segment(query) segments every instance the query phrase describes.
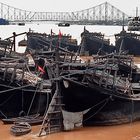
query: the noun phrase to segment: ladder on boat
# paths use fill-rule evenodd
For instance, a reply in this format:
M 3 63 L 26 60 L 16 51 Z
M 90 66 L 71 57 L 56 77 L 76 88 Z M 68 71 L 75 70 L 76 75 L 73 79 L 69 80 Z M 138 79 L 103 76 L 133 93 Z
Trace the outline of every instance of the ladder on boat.
M 62 114 L 62 106 L 65 104 L 62 104 L 62 96 L 59 95 L 59 91 L 57 90 L 56 90 L 49 105 L 48 109 L 42 123 L 38 136 L 40 136 L 38 137 L 43 136 L 49 134 L 58 132 L 62 131 L 63 127 L 63 122 L 62 124 L 63 119 Z

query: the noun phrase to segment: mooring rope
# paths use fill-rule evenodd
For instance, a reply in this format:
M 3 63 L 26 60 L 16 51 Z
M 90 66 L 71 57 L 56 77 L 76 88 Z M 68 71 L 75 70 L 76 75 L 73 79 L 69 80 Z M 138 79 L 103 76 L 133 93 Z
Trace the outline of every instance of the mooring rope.
M 2 106 L 8 102 L 8 101 L 17 93 L 13 94 L 10 96 L 4 101 L 0 104 L 0 106 Z
M 105 101 L 107 101 L 102 105 L 104 106 L 102 106 L 93 114 L 84 120 L 82 121 L 84 122 L 95 116 L 96 114 L 100 112 L 109 101 L 109 100 L 111 97 L 110 95 L 110 97 L 103 100 L 92 107 L 91 106 L 90 110 L 96 106 L 99 105 Z
M 32 107 L 34 100 L 38 90 L 39 84 L 38 84 L 35 91 L 32 99 L 28 110 L 27 115 L 28 116 Z
M 8 117 L 0 110 L 0 113 L 6 118 Z

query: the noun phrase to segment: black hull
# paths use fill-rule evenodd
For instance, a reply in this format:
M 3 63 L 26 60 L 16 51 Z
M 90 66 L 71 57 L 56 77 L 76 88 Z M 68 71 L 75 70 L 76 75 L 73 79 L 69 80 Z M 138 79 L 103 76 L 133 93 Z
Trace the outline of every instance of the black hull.
M 0 118 L 5 118 L 21 116 L 25 115 L 36 114 L 44 115 L 44 111 L 46 110 L 47 102 L 47 97 L 48 97 L 47 93 L 43 93 L 39 91 L 38 92 L 35 88 L 31 87 L 19 89 L 11 90 L 13 88 L 18 88 L 18 87 L 14 85 L 9 85 L 12 87 L 8 87 L 7 84 L 8 83 L 1 82 L 0 87 L 0 91 L 3 93 L 0 93 Z M 31 108 L 30 109 L 31 102 L 32 104 Z M 32 99 L 33 100 L 33 104 L 32 101 Z M 7 92 L 2 92 L 5 91 Z M 33 99 L 34 98 L 34 101 Z
M 82 40 L 84 40 L 83 43 L 84 48 L 84 52 L 88 52 L 89 55 L 96 55 L 98 53 L 102 55 L 108 53 L 108 54 L 114 52 L 115 48 L 115 47 L 108 44 L 103 40 L 96 37 L 91 37 L 93 38 L 87 37 L 86 37 Z
M 82 111 L 86 109 L 91 108 L 89 112 L 84 115 L 83 124 L 86 125 L 109 125 L 127 123 L 133 121 L 139 120 L 140 118 L 140 108 L 139 110 L 140 104 L 140 100 L 134 100 L 125 96 L 125 92 L 124 95 L 118 95 L 113 92 L 104 90 L 104 88 L 100 87 L 86 87 L 73 83 L 72 84 L 69 80 L 69 84 L 68 88 L 63 87 L 65 86 L 61 82 L 61 90 L 64 97 L 63 101 L 65 105 L 65 109 L 68 111 L 73 112 L 77 112 Z
M 127 52 L 127 54 L 133 55 L 136 56 L 140 56 L 140 40 L 132 37 L 131 36 L 129 37 L 125 36 L 127 37 L 123 36 L 125 37 L 120 38 L 117 40 L 116 41 L 116 45 L 118 52 L 121 45 L 122 40 L 123 40 L 122 49 L 122 51 Z
M 103 104 L 102 106 L 98 106 L 101 107 L 99 108 L 95 111 L 96 110 L 91 110 L 86 114 L 84 116 L 84 125 L 112 125 L 128 123 L 135 121 L 140 120 L 140 111 L 139 109 L 140 105 L 140 101 L 123 100 L 122 100 L 118 98 L 112 98 L 112 100 L 111 100 L 102 108 Z M 92 117 L 91 117 L 94 113 L 95 115 Z M 99 109 L 100 111 L 97 112 Z M 101 108 L 103 109 L 100 110 L 100 109 Z M 97 113 L 96 115 L 96 111 Z
M 95 55 L 97 54 L 101 55 L 108 54 L 114 52 L 115 48 L 115 46 L 111 45 L 110 44 L 109 38 L 108 40 L 104 38 L 104 33 L 103 35 L 100 31 L 99 33 L 95 32 L 90 32 L 84 28 L 84 32 L 81 33 L 81 39 L 82 37 L 81 44 L 82 48 L 81 49 L 81 54 Z
M 69 40 L 68 36 L 62 36 L 60 41 L 59 39 L 59 36 L 54 36 L 54 37 L 50 35 L 46 36 L 48 35 L 29 33 L 28 32 L 27 39 L 27 50 L 30 49 L 38 51 L 44 51 L 53 50 L 57 47 L 59 46 L 60 47 L 67 49 L 68 51 L 77 52 L 79 48 L 78 44 L 77 46 L 77 41 L 73 42 L 70 42 L 70 38 Z

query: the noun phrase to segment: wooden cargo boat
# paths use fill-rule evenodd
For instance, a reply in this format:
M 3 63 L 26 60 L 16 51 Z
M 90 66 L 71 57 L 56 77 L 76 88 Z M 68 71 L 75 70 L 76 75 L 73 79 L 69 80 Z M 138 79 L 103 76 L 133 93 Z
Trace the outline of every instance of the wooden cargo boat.
M 103 35 L 100 31 L 99 33 L 95 32 L 90 32 L 84 28 L 84 30 L 81 34 L 81 54 L 88 55 L 93 55 L 97 54 L 102 55 L 109 53 L 108 54 L 114 51 L 115 50 L 115 46 L 111 45 L 110 46 L 109 38 L 108 40 L 104 38 L 104 33 Z
M 13 52 L 5 51 L 2 49 L 0 60 L 0 118 L 6 118 L 27 115 L 39 113 L 42 115 L 46 109 L 46 106 L 48 101 L 49 95 L 48 95 L 51 91 L 51 83 L 49 80 L 45 81 L 44 80 L 39 74 L 41 74 L 41 72 L 34 68 L 34 72 L 30 70 L 30 66 L 28 64 L 28 58 L 23 54 L 18 54 Z M 7 47 L 7 44 L 4 44 L 4 47 Z M 44 88 L 44 85 L 47 85 L 47 87 Z M 49 89 L 44 89 L 47 88 Z
M 45 34 L 30 32 L 27 33 L 27 50 L 42 51 L 54 50 L 56 47 L 61 46 L 63 48 L 67 49 L 69 51 L 74 52 L 78 52 L 76 51 L 80 48 L 79 47 L 77 44 L 77 40 L 72 38 L 72 36 L 68 35 L 60 35 L 62 36 L 52 33 L 52 32 L 51 30 L 51 34 Z
M 124 53 L 130 55 L 136 56 L 140 56 L 140 48 L 139 50 L 140 42 L 140 34 L 126 31 L 124 30 L 123 29 L 120 33 L 116 34 L 115 35 L 115 43 L 117 52 L 119 52 L 120 50 L 120 45 L 121 47 L 121 51 Z
M 83 117 L 83 121 L 84 125 L 109 125 L 127 123 L 133 121 L 139 120 L 140 118 L 140 109 L 139 111 L 140 103 L 140 88 L 139 84 L 131 82 L 132 78 L 130 73 L 132 72 L 128 71 L 126 76 L 120 75 L 119 75 L 118 71 L 122 68 L 121 66 L 119 69 L 118 63 L 112 60 L 111 64 L 110 61 L 106 60 L 104 64 L 101 61 L 97 63 L 92 66 L 89 63 L 86 68 L 87 69 L 84 69 L 75 64 L 73 65 L 68 64 L 68 70 L 66 70 L 66 63 L 65 66 L 65 72 L 67 73 L 63 73 L 61 84 L 61 90 L 63 97 L 63 101 L 65 105 L 65 110 L 69 111 L 70 112 L 78 112 L 83 111 L 87 109 L 89 109 L 89 110 Z M 122 67 L 125 68 L 127 69 L 127 67 Z M 112 62 L 114 62 L 113 66 Z

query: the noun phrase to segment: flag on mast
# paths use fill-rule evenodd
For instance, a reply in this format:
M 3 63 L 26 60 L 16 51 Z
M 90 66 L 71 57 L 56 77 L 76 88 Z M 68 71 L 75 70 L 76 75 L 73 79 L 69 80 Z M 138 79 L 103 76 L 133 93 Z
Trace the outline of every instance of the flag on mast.
M 60 30 L 59 29 L 58 39 L 58 43 L 57 47 L 60 47 L 61 41 L 60 43 L 62 36 L 62 34 Z
M 38 71 L 42 72 L 44 75 L 45 71 L 42 67 L 38 65 Z
M 62 34 L 60 30 L 59 31 L 59 41 L 62 37 Z

